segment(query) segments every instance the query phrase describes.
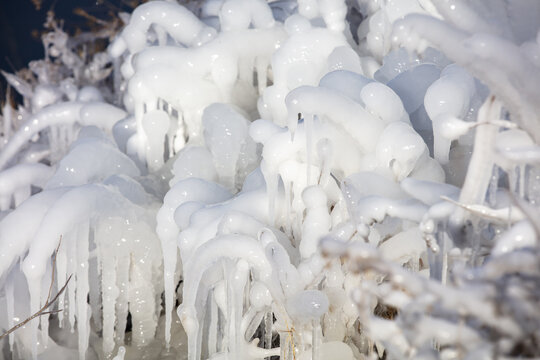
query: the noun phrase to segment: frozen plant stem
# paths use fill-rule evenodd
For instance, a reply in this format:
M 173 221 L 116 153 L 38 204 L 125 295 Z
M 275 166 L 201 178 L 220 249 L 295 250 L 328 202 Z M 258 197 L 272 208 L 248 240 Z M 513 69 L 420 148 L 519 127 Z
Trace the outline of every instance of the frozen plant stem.
M 399 2 L 328 0 L 212 0 L 195 2 L 158 0 L 145 3 L 106 32 L 111 46 L 86 46 L 103 37 L 94 33 L 72 39 L 55 25 L 44 41 L 48 57 L 18 75 L 5 74 L 9 83 L 24 98 L 21 105 L 8 101 L 0 119 L 0 191 L 0 278 L 6 287 L 0 298 L 8 310 L 0 314 L 0 334 L 27 317 L 59 312 L 49 335 L 49 315 L 6 335 L 1 354 L 18 358 L 110 358 L 137 357 L 151 358 L 324 360 L 329 359 L 486 358 L 515 356 L 538 357 L 540 318 L 538 223 L 540 146 L 536 145 L 539 71 L 538 1 L 515 4 L 484 13 L 493 6 L 486 0 L 468 6 L 466 1 L 414 0 Z M 503 182 L 488 176 L 520 167 L 509 176 L 513 193 L 500 197 Z M 62 288 L 71 273 L 74 281 Z M 56 253 L 60 233 L 63 245 Z M 35 176 L 18 176 L 31 170 Z
M 320 348 L 321 337 L 320 330 L 321 332 L 320 325 L 320 320 L 318 319 L 316 320 L 312 320 L 312 360 L 321 360 L 319 356 Z
M 486 194 L 494 164 L 494 144 L 498 129 L 495 125 L 487 124 L 476 128 L 474 147 L 468 168 L 466 177 L 459 198 L 459 202 L 463 204 L 483 204 Z M 496 99 L 494 95 L 490 95 L 478 111 L 478 124 L 488 123 L 493 118 L 498 119 L 502 108 L 501 103 Z M 465 218 L 465 213 L 464 209 L 458 209 L 452 219 L 455 224 L 461 224 Z

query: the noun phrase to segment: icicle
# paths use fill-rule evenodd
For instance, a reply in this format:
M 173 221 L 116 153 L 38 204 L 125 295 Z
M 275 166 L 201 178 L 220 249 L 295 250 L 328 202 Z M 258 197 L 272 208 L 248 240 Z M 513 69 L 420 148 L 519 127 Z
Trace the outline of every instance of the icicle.
M 14 325 L 14 317 L 15 316 L 14 311 L 15 307 L 14 306 L 14 285 L 12 277 L 8 277 L 5 284 L 6 301 L 7 309 L 8 325 L 11 329 Z M 9 343 L 10 351 L 13 352 L 14 337 L 14 333 L 9 333 Z
M 516 166 L 512 166 L 510 170 L 507 172 L 508 180 L 508 188 L 511 193 L 516 194 L 517 194 L 519 190 L 518 188 L 519 184 L 518 171 L 519 168 Z
M 499 167 L 495 166 L 493 168 L 492 175 L 491 177 L 487 195 L 487 202 L 491 207 L 495 206 L 496 202 L 496 198 L 498 186 L 499 178 Z
M 154 337 L 157 324 L 157 317 L 155 313 L 156 306 L 155 303 L 155 286 L 152 281 L 151 260 L 147 254 L 140 254 L 137 256 L 141 260 L 132 262 L 130 272 L 129 308 L 132 318 L 132 340 L 133 344 L 139 347 L 149 344 Z
M 444 285 L 448 284 L 447 283 L 449 264 L 449 257 L 448 253 L 450 249 L 449 248 L 449 240 L 446 234 L 447 233 L 442 233 L 442 243 L 441 250 L 442 258 L 441 279 L 441 283 Z
M 96 331 L 103 331 L 103 324 L 101 314 L 102 309 L 101 296 L 103 291 L 101 287 L 100 274 L 101 276 L 101 262 L 99 259 L 101 258 L 100 253 L 98 248 L 94 248 L 90 253 L 90 258 L 88 263 L 89 269 L 89 286 L 90 290 L 89 299 L 90 307 L 92 310 L 91 317 Z
M 177 254 L 178 250 L 177 237 L 180 230 L 175 221 L 175 212 L 183 203 L 192 202 L 212 203 L 222 201 L 230 198 L 230 193 L 222 187 L 214 183 L 201 179 L 188 177 L 176 183 L 169 191 L 164 199 L 163 205 L 157 215 L 157 226 L 156 230 L 161 242 L 161 248 L 163 256 L 165 297 L 165 337 L 167 344 L 170 339 L 170 331 L 172 319 L 172 313 L 175 286 L 174 277 L 177 265 Z
M 42 276 L 35 278 L 30 277 L 25 273 L 28 285 L 28 289 L 30 294 L 30 309 L 31 313 L 36 313 L 40 309 L 41 305 L 41 282 Z M 37 353 L 39 340 L 38 337 L 38 331 L 39 321 L 33 321 L 28 325 L 30 326 L 32 347 L 31 350 L 33 360 L 37 360 Z
M 183 149 L 186 144 L 186 137 L 190 136 L 187 132 L 186 125 L 183 119 L 183 113 L 176 111 L 176 131 L 172 135 L 173 138 L 171 155 L 178 153 L 182 149 Z
M 233 311 L 234 307 L 230 305 L 235 303 L 230 291 L 231 285 L 231 281 L 233 277 L 233 268 L 234 264 L 228 259 L 226 258 L 219 261 L 222 269 L 224 279 L 220 283 L 217 294 L 219 297 L 218 301 L 224 316 L 225 324 L 224 323 L 223 342 L 222 346 L 224 351 L 230 352 L 232 347 L 234 347 L 232 335 L 234 335 L 235 329 L 231 326 Z
M 316 119 L 316 115 L 309 114 L 305 114 L 304 118 L 304 122 L 306 141 L 306 184 L 309 186 L 311 183 L 311 166 L 313 162 L 313 131 L 314 123 Z
M 126 353 L 126 350 L 124 346 L 120 346 L 118 350 L 117 355 L 111 360 L 124 360 L 124 357 Z
M 271 349 L 272 345 L 272 341 L 273 321 L 273 313 L 270 309 L 265 315 L 264 320 L 264 345 L 265 349 Z
M 130 140 L 135 142 L 131 144 L 134 148 L 135 153 L 140 161 L 145 162 L 146 135 L 142 125 L 145 112 L 145 105 L 147 104 L 138 101 L 135 105 L 135 112 L 134 112 L 136 124 L 136 132 Z
M 114 348 L 115 344 L 114 329 L 116 321 L 115 312 L 115 305 L 119 292 L 116 282 L 116 266 L 117 258 L 110 253 L 104 253 L 114 251 L 106 247 L 102 248 L 103 253 L 101 254 L 102 260 L 101 264 L 102 266 L 101 274 L 102 302 L 103 325 L 102 323 L 103 350 L 104 354 L 111 354 Z
M 41 340 L 41 344 L 44 348 L 48 348 L 49 336 L 49 315 L 45 315 L 40 317 Z M 50 292 L 51 296 L 53 296 L 54 284 L 50 282 L 42 282 L 42 290 L 41 292 L 43 297 Z M 52 279 L 52 271 L 54 271 L 50 263 L 47 263 L 47 266 L 44 278 L 47 279 Z M 48 299 L 41 298 L 41 307 Z
M 525 198 L 525 186 L 526 180 L 525 182 L 526 172 L 526 165 L 522 164 L 518 166 L 519 185 L 519 189 L 518 191 L 519 195 L 521 198 Z
M 210 317 L 208 332 L 208 354 L 210 357 L 214 354 L 218 352 L 218 343 L 217 343 L 219 328 L 219 311 L 218 306 L 215 300 L 214 290 L 212 290 L 209 295 Z
M 70 329 L 73 334 L 75 327 L 76 301 L 76 293 L 77 279 L 76 275 L 78 266 L 77 261 L 77 256 L 76 239 L 73 239 L 74 236 L 73 231 L 63 237 L 66 248 L 67 258 L 67 274 L 73 274 L 73 278 L 68 285 L 67 291 L 68 301 L 67 310 L 68 308 L 68 317 L 70 325 Z
M 57 157 L 53 160 L 58 161 L 59 159 L 58 154 L 57 156 L 59 145 L 59 136 L 58 132 L 59 132 L 58 126 L 52 126 L 49 128 L 48 135 L 48 141 L 50 145 L 51 151 L 51 155 Z
M 327 198 L 325 193 L 319 186 L 315 185 L 305 189 L 301 195 L 306 207 L 306 215 L 302 226 L 302 239 L 299 247 L 300 253 L 303 259 L 307 259 L 317 252 L 318 244 L 321 237 L 329 232 L 331 225 L 331 218 L 327 206 Z
M 174 274 L 176 270 L 177 256 L 177 245 L 173 242 L 162 242 L 164 274 L 165 304 L 165 336 L 166 346 L 169 347 L 170 341 L 170 332 L 172 320 L 172 312 L 174 297 Z
M 147 139 L 146 152 L 146 162 L 150 171 L 157 171 L 164 165 L 164 153 L 165 137 L 170 125 L 170 120 L 168 115 L 166 112 L 158 110 L 152 110 L 145 113 L 142 120 L 142 127 L 145 133 Z
M 258 312 L 253 306 L 249 306 L 242 319 L 241 334 L 244 334 L 244 339 L 248 340 L 252 338 L 259 327 L 264 317 L 265 313 L 260 311 Z M 259 341 L 260 343 L 260 338 Z
M 312 360 L 321 360 L 320 354 L 320 350 L 322 341 L 322 336 L 321 332 L 320 319 L 316 319 L 312 320 Z
M 266 182 L 266 186 L 268 202 L 268 221 L 270 226 L 274 226 L 276 222 L 276 200 L 278 193 L 279 179 L 279 175 L 271 170 L 263 159 L 261 162 L 261 170 L 263 173 Z
M 88 313 L 89 315 L 89 310 L 87 301 L 89 290 L 89 221 L 80 224 L 76 232 L 76 260 L 77 264 L 76 273 L 77 282 L 76 289 L 77 325 L 79 359 L 85 360 L 86 352 L 89 344 L 90 328 Z
M 130 258 L 126 253 L 125 255 L 119 256 L 117 260 L 117 276 L 116 283 L 119 290 L 119 294 L 116 301 L 116 317 L 117 321 L 116 332 L 116 338 L 118 343 L 123 344 L 126 329 L 129 307 L 128 309 L 129 283 L 129 271 L 131 264 Z
M 284 184 L 284 189 L 285 195 L 284 199 L 285 203 L 285 232 L 291 239 L 293 234 L 292 229 L 292 223 L 294 218 L 292 213 L 291 210 L 291 182 L 285 179 Z
M 229 281 L 229 308 L 230 312 L 229 317 L 229 355 L 234 359 L 242 357 L 243 351 L 245 334 L 240 332 L 243 314 L 244 294 L 245 287 L 249 274 L 249 264 L 244 260 L 242 259 L 237 262 L 235 269 L 231 273 L 231 277 Z
M 333 151 L 333 145 L 331 141 L 327 138 L 322 138 L 317 143 L 317 153 L 320 160 L 320 166 L 321 170 L 319 178 L 317 184 L 324 188 L 330 180 L 330 174 L 332 165 Z
M 260 56 L 256 58 L 255 62 L 257 77 L 257 81 L 258 91 L 259 95 L 262 95 L 265 88 L 266 88 L 267 84 L 267 78 L 268 66 L 269 64 L 267 59 L 261 56 Z

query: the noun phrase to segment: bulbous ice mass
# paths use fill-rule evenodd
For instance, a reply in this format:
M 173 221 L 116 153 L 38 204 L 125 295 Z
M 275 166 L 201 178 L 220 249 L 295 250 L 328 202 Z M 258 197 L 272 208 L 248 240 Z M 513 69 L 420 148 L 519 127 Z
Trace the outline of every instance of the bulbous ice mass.
M 0 118 L 0 333 L 15 328 L 0 344 L 0 354 L 16 359 L 243 359 L 421 359 L 539 357 L 540 299 L 536 285 L 540 283 L 538 207 L 540 200 L 540 101 L 540 5 L 534 1 L 356 0 L 207 0 L 199 2 L 158 0 L 143 3 L 98 32 L 68 35 L 50 14 L 43 40 L 47 55 L 18 74 L 1 73 L 20 96 L 19 105 L 8 94 Z M 104 38 L 113 39 L 105 52 L 99 52 Z

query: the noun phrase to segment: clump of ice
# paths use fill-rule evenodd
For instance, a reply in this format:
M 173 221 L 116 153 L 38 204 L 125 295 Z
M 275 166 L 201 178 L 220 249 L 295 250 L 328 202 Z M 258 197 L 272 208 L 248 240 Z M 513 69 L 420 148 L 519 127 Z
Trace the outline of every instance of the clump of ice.
M 2 352 L 16 358 L 142 359 L 261 359 L 279 355 L 281 359 L 480 358 L 538 355 L 538 268 L 538 138 L 539 29 L 540 7 L 531 1 L 504 7 L 481 2 L 425 0 L 389 1 L 300 0 L 296 1 L 208 0 L 199 4 L 152 0 L 123 15 L 124 28 L 107 27 L 100 36 L 115 35 L 107 51 L 87 57 L 50 17 L 45 59 L 31 64 L 32 75 L 2 73 L 23 99 L 16 109 L 7 100 L 2 109 L 0 164 L 0 310 L 0 330 L 8 329 L 38 310 L 72 276 L 68 286 L 50 310 L 63 310 L 35 319 L 0 343 Z

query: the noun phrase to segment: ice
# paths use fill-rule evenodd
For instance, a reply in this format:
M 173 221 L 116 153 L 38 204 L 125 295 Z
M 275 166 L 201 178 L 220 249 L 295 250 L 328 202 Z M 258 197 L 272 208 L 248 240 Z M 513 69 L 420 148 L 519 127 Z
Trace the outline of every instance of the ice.
M 34 115 L 13 135 L 5 146 L 0 154 L 0 168 L 5 168 L 20 149 L 34 136 L 40 131 L 46 128 L 54 125 L 79 123 L 82 125 L 94 125 L 106 128 L 111 128 L 113 124 L 125 117 L 124 111 L 106 103 L 65 102 L 52 105 L 45 108 L 41 111 Z
M 84 223 L 78 228 L 75 240 L 76 240 L 76 258 L 77 266 L 75 276 L 76 274 L 76 311 L 77 325 L 78 341 L 79 359 L 85 359 L 90 335 L 89 328 L 89 316 L 90 311 L 87 300 L 89 289 L 89 281 L 88 277 L 89 273 L 88 267 L 89 249 L 89 223 Z
M 240 29 L 247 29 L 251 24 L 253 28 L 270 28 L 274 26 L 275 21 L 270 8 L 268 4 L 261 0 L 252 1 L 240 0 L 225 0 L 221 6 L 219 13 L 220 24 L 223 31 L 230 31 Z
M 479 14 L 475 12 L 471 6 L 462 1 L 456 1 L 452 4 L 441 1 L 436 1 L 435 4 L 439 13 L 446 19 L 457 27 L 468 31 L 491 32 L 495 31 L 492 26 L 485 21 Z
M 125 347 L 121 346 L 118 351 L 117 355 L 112 359 L 114 360 L 124 360 L 124 357 L 126 352 Z
M 297 113 L 305 113 L 316 114 L 321 117 L 327 117 L 340 126 L 354 137 L 363 152 L 368 152 L 374 148 L 378 136 L 384 127 L 385 123 L 376 118 L 372 115 L 360 104 L 342 95 L 328 89 L 321 87 L 312 87 L 304 86 L 291 91 L 287 96 L 286 101 L 288 108 L 288 126 L 293 135 L 298 122 Z M 387 121 L 396 121 L 400 119 L 392 118 Z
M 32 96 L 32 109 L 35 113 L 40 110 L 46 106 L 53 104 L 57 102 L 62 98 L 63 94 L 57 87 L 50 85 L 38 85 L 34 90 Z
M 363 72 L 360 58 L 351 48 L 343 46 L 337 48 L 329 55 L 328 64 L 329 65 L 328 70 L 331 71 L 339 70 L 348 71 L 355 74 L 362 74 Z
M 152 110 L 145 113 L 142 122 L 143 129 L 146 135 L 149 140 L 146 149 L 146 163 L 151 171 L 157 171 L 163 166 L 164 162 L 163 156 L 164 152 L 165 136 L 169 130 L 170 122 L 169 117 L 164 111 Z
M 425 242 L 419 229 L 414 227 L 394 236 L 383 242 L 379 247 L 384 257 L 394 262 L 404 264 L 410 261 L 414 261 L 421 258 L 423 254 L 427 251 Z
M 484 124 L 478 128 L 475 135 L 475 151 L 472 155 L 469 165 L 469 174 L 465 180 L 460 194 L 459 201 L 466 204 L 483 204 L 486 196 L 490 177 L 490 172 L 493 166 L 494 160 L 494 143 L 498 130 L 496 126 L 488 124 Z M 482 106 L 479 111 L 478 117 L 480 122 L 486 122 L 493 118 L 499 118 L 501 109 L 501 104 L 490 96 Z M 453 220 L 459 222 L 462 215 L 459 210 Z
M 67 189 L 58 189 L 44 192 L 32 197 L 27 201 L 22 204 L 15 210 L 6 216 L 0 224 L 1 231 L 0 240 L 2 245 L 0 255 L 2 259 L 0 267 L 0 274 L 4 275 L 19 257 L 23 256 L 28 250 L 33 238 L 37 232 L 41 221 L 51 206 L 64 194 L 69 190 Z M 32 217 L 28 216 L 32 213 Z
M 215 30 L 206 26 L 189 11 L 180 5 L 165 1 L 158 1 L 152 3 L 146 4 L 137 8 L 130 18 L 130 22 L 127 27 L 123 30 L 121 36 L 115 40 L 111 47 L 111 53 L 116 57 L 120 55 L 127 49 L 132 53 L 136 53 L 144 48 L 146 44 L 146 33 L 152 24 L 159 24 L 172 37 L 181 44 L 188 45 L 199 45 L 211 39 L 215 34 Z M 182 22 L 182 26 L 178 25 Z
M 105 137 L 103 133 L 96 128 L 86 127 L 81 130 L 78 140 L 73 143 L 71 148 L 67 155 L 59 162 L 57 170 L 47 183 L 46 188 L 50 189 L 68 186 L 75 186 L 102 181 L 111 175 L 120 174 L 124 174 L 128 176 L 137 176 L 141 173 L 134 162 L 123 153 L 119 151 L 113 143 Z M 100 157 L 107 158 L 107 162 L 99 161 L 96 155 Z
M 534 142 L 526 132 L 516 129 L 512 129 L 498 133 L 495 141 L 496 143 L 495 147 L 497 154 L 496 163 L 510 173 L 514 170 L 516 166 L 519 166 L 519 162 L 516 157 L 509 155 L 516 151 L 520 152 L 520 158 L 525 160 L 530 158 L 526 155 L 534 146 Z M 523 179 L 523 176 L 519 177 Z
M 336 1 L 320 0 L 319 3 L 319 10 L 322 17 L 328 29 L 337 33 L 345 31 L 346 26 L 345 18 L 347 11 L 347 7 L 345 1 Z
M 328 305 L 329 307 L 328 299 L 325 294 L 317 290 L 306 290 L 299 293 L 288 300 L 287 305 L 288 312 L 293 318 L 296 317 L 302 321 L 309 320 L 317 320 L 328 311 Z
M 255 239 L 238 235 L 227 235 L 217 238 L 204 244 L 199 247 L 188 262 L 184 264 L 184 269 L 193 269 L 185 275 L 189 275 L 185 279 L 183 304 L 177 310 L 179 316 L 190 340 L 189 345 L 190 357 L 198 353 L 198 342 L 197 335 L 199 331 L 200 321 L 197 317 L 201 316 L 198 310 L 195 302 L 196 288 L 198 287 L 204 272 L 219 258 L 223 256 L 229 258 L 244 259 L 249 262 L 249 267 L 253 269 L 254 275 L 264 281 L 270 278 L 272 271 L 272 266 L 266 258 L 262 247 Z M 275 288 L 269 290 L 275 292 Z
M 272 301 L 271 295 L 267 287 L 263 283 L 259 282 L 254 282 L 250 290 L 250 302 L 252 306 L 256 309 L 263 309 L 268 307 L 271 305 Z
M 391 48 L 392 23 L 410 13 L 425 13 L 424 9 L 431 10 L 419 2 L 407 0 L 405 1 L 392 1 L 386 6 L 376 2 L 371 2 L 365 12 L 368 15 L 366 21 L 360 24 L 357 30 L 357 34 L 361 47 L 366 48 L 373 57 L 380 61 L 390 50 Z
M 299 248 L 301 256 L 305 259 L 316 253 L 318 247 L 318 243 L 321 237 L 327 233 L 331 226 L 331 220 L 328 212 L 326 195 L 322 189 L 317 186 L 313 186 L 305 189 L 301 195 L 306 206 L 306 215 L 304 219 L 302 232 L 303 236 L 302 241 Z
M 128 303 L 130 287 L 129 280 L 130 264 L 130 257 L 122 253 L 118 258 L 117 263 L 117 277 L 116 282 L 119 292 L 115 305 L 116 315 L 117 321 L 115 330 L 116 330 L 114 341 L 123 345 L 125 338 L 125 334 L 127 323 L 129 310 Z
M 72 277 L 63 294 L 42 314 L 0 341 L 0 353 L 13 358 L 164 359 L 168 358 L 249 360 L 276 357 L 286 359 L 421 359 L 538 357 L 538 248 L 538 151 L 539 6 L 529 0 L 516 5 L 503 1 L 375 0 L 216 0 L 181 2 L 159 0 L 142 4 L 96 32 L 68 35 L 50 13 L 43 41 L 47 55 L 16 74 L 2 73 L 18 96 L 7 93 L 0 124 L 0 324 L 2 332 L 34 313 Z
M 127 200 L 117 193 L 101 185 L 87 185 L 73 189 L 64 193 L 47 212 L 37 234 L 37 238 L 34 239 L 29 253 L 24 262 L 24 266 L 25 274 L 31 278 L 42 276 L 45 269 L 45 265 L 49 255 L 53 253 L 61 234 L 70 230 L 77 226 L 80 221 L 86 218 L 91 214 L 102 209 L 107 213 L 113 214 L 129 204 Z M 65 213 L 65 207 L 73 209 L 69 214 Z M 71 208 L 71 204 L 80 204 L 76 209 Z
M 152 254 L 149 250 L 146 254 L 139 254 L 140 260 L 131 264 L 130 274 L 129 303 L 129 308 L 132 319 L 132 341 L 135 346 L 141 347 L 149 343 L 154 338 L 157 325 L 157 317 L 155 313 L 156 305 L 155 303 L 156 299 L 155 294 L 159 287 L 159 281 L 155 285 L 152 273 L 153 273 Z M 138 242 L 139 241 L 136 237 L 133 241 Z
M 114 340 L 114 327 L 116 320 L 116 316 L 115 306 L 117 298 L 119 294 L 119 290 L 116 284 L 116 264 L 117 260 L 114 256 L 102 256 L 103 259 L 101 263 L 102 267 L 101 272 L 102 278 L 102 282 L 101 286 L 102 290 L 103 322 L 103 350 L 105 354 L 110 354 L 113 350 L 115 345 Z M 99 250 L 104 252 L 113 250 L 103 246 Z
M 177 159 L 174 163 L 172 173 L 173 171 L 174 177 L 170 182 L 171 187 L 179 181 L 190 177 L 199 178 L 209 181 L 217 182 L 218 176 L 213 161 L 211 153 L 207 148 L 198 146 L 188 146 L 179 153 Z
M 435 204 L 441 201 L 441 196 L 452 198 L 457 198 L 460 189 L 448 184 L 425 181 L 412 178 L 405 178 L 400 184 L 403 190 L 413 197 L 430 206 Z
M 498 239 L 492 252 L 493 256 L 497 256 L 511 252 L 516 249 L 536 246 L 537 242 L 534 232 L 529 223 L 525 221 L 520 221 L 513 226 L 510 230 L 505 233 Z
M 419 167 L 428 159 L 428 149 L 422 138 L 413 130 L 411 126 L 404 122 L 396 122 L 387 126 L 380 135 L 375 151 L 376 156 L 381 168 L 388 168 L 393 176 L 397 181 L 401 181 L 411 174 L 414 169 Z M 442 176 L 438 176 L 433 180 L 442 180 Z
M 30 196 L 31 186 L 35 186 L 43 189 L 47 180 L 51 177 L 54 170 L 50 167 L 40 163 L 34 164 L 18 164 L 4 171 L 0 175 L 0 197 L 1 201 L 0 206 L 0 210 L 4 211 L 10 209 L 13 203 L 14 207 L 18 206 Z
M 215 167 L 221 183 L 233 191 L 236 187 L 236 175 L 239 171 L 240 155 L 252 140 L 248 136 L 248 126 L 249 122 L 240 114 L 233 109 L 224 105 L 215 104 L 206 108 L 202 120 L 206 144 L 212 154 Z
M 450 133 L 444 131 L 445 127 L 440 123 L 445 121 L 447 115 L 463 120 L 469 109 L 469 105 L 475 90 L 474 79 L 462 69 L 454 65 L 450 65 L 441 72 L 441 78 L 435 81 L 426 91 L 424 101 L 426 111 L 433 123 L 434 137 L 434 155 L 437 160 L 444 164 L 448 162 L 448 156 L 451 141 L 459 138 L 462 133 Z
M 328 73 L 319 81 L 319 86 L 329 88 L 345 95 L 357 102 L 361 102 L 361 91 L 364 86 L 373 81 L 373 80 L 363 76 L 358 73 L 347 70 L 337 69 Z
M 505 39 L 494 35 L 472 36 L 466 29 L 462 29 L 439 20 L 419 15 L 411 15 L 402 21 L 396 22 L 395 32 L 393 40 L 399 42 L 404 40 L 411 48 L 417 48 L 425 45 L 420 39 L 420 35 L 440 49 L 451 59 L 462 65 L 469 64 L 468 68 L 471 73 L 484 81 L 494 93 L 501 97 L 517 116 L 516 121 L 532 134 L 537 134 L 536 122 L 529 119 L 535 119 L 534 110 L 537 106 L 530 96 L 537 90 L 532 89 L 527 85 L 520 88 L 521 96 L 515 97 L 516 86 L 504 87 L 499 85 L 502 80 L 501 73 L 511 74 L 525 84 L 532 84 L 522 76 L 537 78 L 538 73 L 519 51 L 516 45 Z M 461 2 L 451 16 L 458 16 L 463 10 L 463 14 L 470 14 L 470 8 Z M 473 22 L 469 17 L 466 26 L 472 26 Z M 497 68 L 504 69 L 502 73 L 494 70 Z M 496 28 L 492 28 L 490 32 L 497 33 Z M 501 55 L 512 53 L 511 57 Z M 523 117 L 525 113 L 530 114 L 527 118 Z M 471 63 L 472 58 L 477 60 Z M 496 47 L 497 53 L 493 52 Z M 470 37 L 468 41 L 464 40 Z
M 6 281 L 5 289 L 6 293 L 6 297 L 7 313 L 8 325 L 10 328 L 14 326 L 14 311 L 15 313 L 14 304 L 14 286 L 13 281 L 14 280 L 10 279 Z M 10 351 L 13 351 L 14 335 L 10 333 L 9 338 L 9 343 Z
M 413 67 L 408 71 L 399 74 L 389 81 L 387 84 L 400 98 L 406 111 L 410 114 L 417 110 L 420 106 L 424 104 L 424 99 L 426 92 L 432 83 L 440 77 L 440 70 L 435 64 L 420 64 Z
M 6 79 L 11 86 L 20 94 L 29 98 L 31 98 L 33 94 L 33 89 L 32 89 L 30 84 L 21 78 L 19 76 L 2 71 L 2 74 Z
M 288 91 L 302 85 L 316 85 L 324 73 L 327 56 L 337 47 L 347 45 L 342 35 L 331 32 L 325 29 L 300 26 L 301 30 L 293 34 L 275 53 L 272 57 L 271 65 L 273 70 L 273 85 L 266 89 L 258 104 L 259 112 L 264 113 L 263 108 L 269 108 L 271 118 L 277 125 L 285 125 L 285 108 L 280 99 L 284 99 Z
M 174 286 L 173 280 L 177 261 L 176 238 L 180 230 L 174 220 L 175 210 L 183 204 L 189 201 L 198 201 L 211 203 L 228 199 L 231 195 L 224 189 L 212 183 L 195 178 L 189 178 L 179 182 L 169 191 L 164 201 L 163 207 L 159 211 L 157 217 L 157 233 L 160 239 L 163 253 L 163 257 L 165 280 L 164 284 L 165 288 L 166 318 L 167 318 L 166 333 L 166 340 L 169 341 L 169 334 Z M 179 197 L 176 193 L 184 197 Z

